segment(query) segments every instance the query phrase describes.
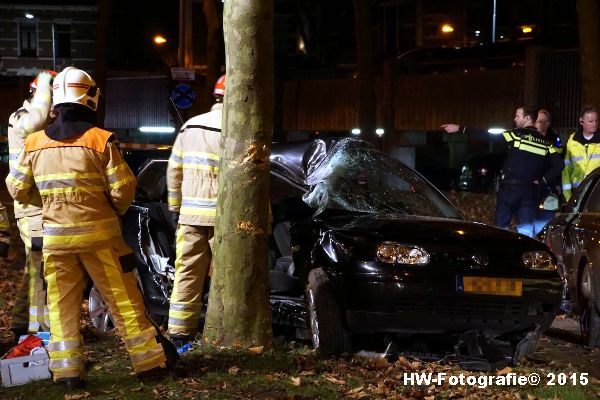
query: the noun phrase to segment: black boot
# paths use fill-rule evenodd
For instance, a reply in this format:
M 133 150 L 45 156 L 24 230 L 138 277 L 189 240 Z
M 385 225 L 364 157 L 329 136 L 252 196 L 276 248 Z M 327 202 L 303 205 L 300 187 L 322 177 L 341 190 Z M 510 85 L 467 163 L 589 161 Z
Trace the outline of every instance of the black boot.
M 178 354 L 176 345 L 170 340 L 163 335 L 161 333 L 158 337 L 158 341 L 161 345 L 165 354 L 166 358 L 166 363 L 167 369 L 171 370 L 175 368 L 176 365 L 180 360 L 179 354 Z

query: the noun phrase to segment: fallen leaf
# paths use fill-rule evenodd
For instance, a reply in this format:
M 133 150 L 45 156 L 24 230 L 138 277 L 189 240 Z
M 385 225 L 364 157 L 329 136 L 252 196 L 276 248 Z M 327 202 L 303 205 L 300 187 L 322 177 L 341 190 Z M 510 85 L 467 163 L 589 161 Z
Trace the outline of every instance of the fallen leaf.
M 264 348 L 264 346 L 259 346 L 255 347 L 252 347 L 248 348 L 248 351 L 253 354 L 261 354 Z
M 508 367 L 506 367 L 502 369 L 497 371 L 496 374 L 497 375 L 506 375 L 511 372 L 512 372 L 512 368 L 511 368 L 507 366 Z
M 528 393 L 527 395 L 527 399 L 530 400 L 537 400 L 537 397 L 533 395 Z
M 81 394 L 65 394 L 64 399 L 67 400 L 74 400 L 87 399 L 90 395 L 90 393 L 89 392 L 85 392 Z
M 352 389 L 345 393 L 347 394 L 347 395 L 359 393 L 359 392 L 363 391 L 364 387 L 365 386 L 359 386 L 359 387 Z
M 233 366 L 228 369 L 228 373 L 232 375 L 237 375 L 240 369 L 240 368 L 236 366 Z
M 297 377 L 292 377 L 290 378 L 293 384 L 293 385 L 298 386 L 301 384 L 301 378 Z
M 308 376 L 315 375 L 315 371 L 313 370 L 309 370 L 307 371 L 303 371 L 299 374 L 302 376 Z
M 333 376 L 329 374 L 325 374 L 324 377 L 326 380 L 334 384 L 342 385 L 346 383 L 344 382 L 346 381 L 338 379 Z

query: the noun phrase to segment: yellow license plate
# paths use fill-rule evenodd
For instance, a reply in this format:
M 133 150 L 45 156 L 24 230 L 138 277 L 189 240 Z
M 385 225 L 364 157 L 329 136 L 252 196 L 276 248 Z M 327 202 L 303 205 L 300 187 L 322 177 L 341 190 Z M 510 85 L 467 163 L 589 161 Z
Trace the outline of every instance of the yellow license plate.
M 486 277 L 474 277 L 464 276 L 461 281 L 460 276 L 457 280 L 457 289 L 461 292 L 472 294 L 496 295 L 511 296 L 522 296 L 522 279 L 510 279 Z

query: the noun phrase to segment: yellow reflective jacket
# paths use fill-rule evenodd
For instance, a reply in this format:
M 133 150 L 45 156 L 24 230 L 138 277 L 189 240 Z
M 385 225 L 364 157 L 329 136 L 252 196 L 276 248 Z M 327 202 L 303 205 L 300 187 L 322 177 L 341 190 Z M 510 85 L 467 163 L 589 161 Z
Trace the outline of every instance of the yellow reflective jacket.
M 80 135 L 60 141 L 49 138 L 44 131 L 39 131 L 26 138 L 24 149 L 19 155 L 6 180 L 9 193 L 17 200 L 26 203 L 43 203 L 42 209 L 44 241 L 42 250 L 46 253 L 70 253 L 112 247 L 120 256 L 132 252 L 123 241 L 118 214 L 124 214 L 134 198 L 136 182 L 134 175 L 122 158 L 117 145 L 113 141 L 113 133 L 94 127 Z
M 221 128 L 222 104 L 218 103 L 212 107 L 210 112 L 193 117 L 183 125 L 175 141 L 169 161 L 167 172 L 168 204 L 171 211 L 180 213 L 179 223 L 189 225 L 214 226 L 216 211 L 218 169 L 221 138 Z
M 562 174 L 562 190 L 566 200 L 570 198 L 573 190 L 579 186 L 583 179 L 595 169 L 600 167 L 600 133 L 595 133 L 591 140 L 586 140 L 580 130 L 571 134 L 566 145 L 565 154 L 565 165 Z
M 26 137 L 32 133 L 45 128 L 48 124 L 49 120 L 49 113 L 52 101 L 51 92 L 51 88 L 49 80 L 39 78 L 38 81 L 38 86 L 31 102 L 25 100 L 22 107 L 9 116 L 8 135 L 9 157 L 9 164 L 13 165 L 23 147 Z M 14 210 L 15 218 L 41 216 L 41 208 L 14 201 Z

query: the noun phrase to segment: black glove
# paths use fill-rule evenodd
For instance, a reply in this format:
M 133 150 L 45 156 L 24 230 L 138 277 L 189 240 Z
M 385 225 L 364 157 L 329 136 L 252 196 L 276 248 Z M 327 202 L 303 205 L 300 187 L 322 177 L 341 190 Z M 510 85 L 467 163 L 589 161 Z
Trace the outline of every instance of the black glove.
M 172 220 L 175 225 L 178 225 L 179 216 L 179 212 L 172 212 L 171 214 Z

